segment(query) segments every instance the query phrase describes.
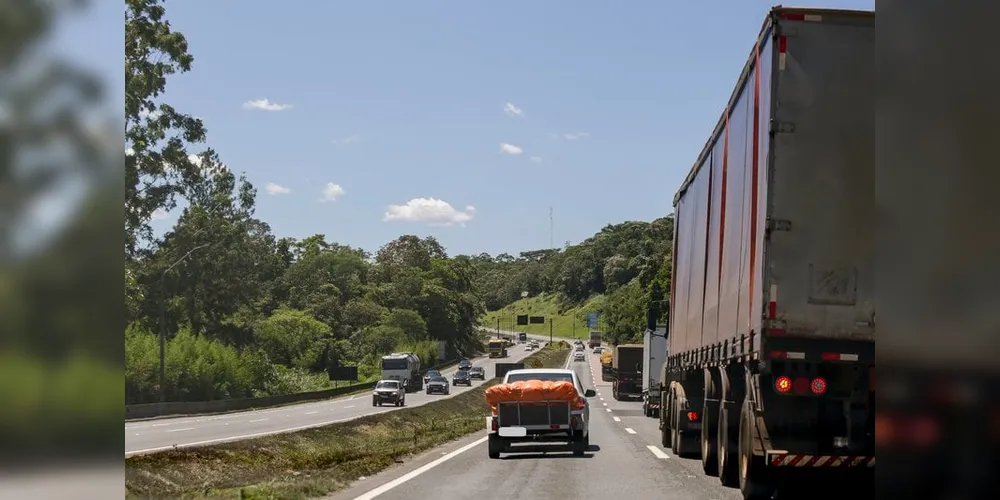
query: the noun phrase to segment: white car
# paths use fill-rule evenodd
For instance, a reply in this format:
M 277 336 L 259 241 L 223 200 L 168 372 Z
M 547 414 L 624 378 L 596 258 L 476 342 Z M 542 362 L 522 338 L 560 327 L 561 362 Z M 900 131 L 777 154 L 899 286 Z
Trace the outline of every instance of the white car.
M 573 356 L 573 360 L 576 361 L 583 361 L 585 360 L 585 356 L 583 351 L 576 351 Z
M 580 379 L 574 370 L 564 369 L 519 369 L 506 372 L 503 383 L 532 380 L 572 382 L 584 401 L 584 409 L 575 409 L 565 401 L 549 401 L 549 411 L 540 413 L 536 411 L 522 413 L 518 401 L 500 402 L 497 414 L 487 418 L 489 458 L 500 458 L 501 452 L 511 452 L 511 444 L 521 442 L 561 442 L 570 444 L 574 455 L 582 456 L 589 447 L 589 430 L 590 408 L 588 398 L 594 397 L 597 393 L 592 389 L 584 389 Z
M 525 350 L 529 352 L 534 350 L 535 348 L 535 346 L 531 344 L 527 344 L 525 347 Z

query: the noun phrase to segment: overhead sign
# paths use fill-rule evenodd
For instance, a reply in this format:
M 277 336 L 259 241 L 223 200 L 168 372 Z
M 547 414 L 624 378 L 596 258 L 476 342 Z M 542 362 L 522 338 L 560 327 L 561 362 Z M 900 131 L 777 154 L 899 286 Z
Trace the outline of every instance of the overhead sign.
M 529 323 L 532 324 L 544 324 L 545 320 L 544 316 L 530 316 L 529 319 Z
M 529 316 L 527 315 L 518 315 L 516 320 L 516 324 L 519 325 L 528 325 L 529 323 Z
M 587 327 L 592 329 L 597 328 L 598 324 L 598 312 L 587 312 Z
M 329 380 L 334 381 L 354 381 L 358 380 L 358 366 L 352 366 L 346 367 L 340 366 L 342 367 L 330 367 L 328 370 Z

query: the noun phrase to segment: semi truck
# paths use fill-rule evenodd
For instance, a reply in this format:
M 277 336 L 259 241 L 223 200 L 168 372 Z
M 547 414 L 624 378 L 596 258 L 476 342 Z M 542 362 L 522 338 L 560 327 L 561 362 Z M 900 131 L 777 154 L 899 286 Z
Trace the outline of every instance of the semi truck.
M 644 332 L 642 376 L 642 391 L 643 411 L 644 415 L 651 418 L 659 416 L 660 398 L 660 387 L 661 371 L 667 357 L 667 346 L 666 327 L 648 329 Z
M 875 456 L 875 168 L 874 82 L 875 12 L 775 7 L 768 13 L 722 116 L 673 200 L 675 223 L 669 315 L 669 352 L 662 371 L 660 426 L 662 444 L 681 456 L 701 458 L 704 471 L 741 490 L 744 500 L 768 498 L 784 484 L 812 476 L 857 485 L 860 494 L 873 483 Z
M 381 380 L 396 380 L 401 382 L 405 389 L 405 392 L 415 392 L 423 389 L 423 379 L 420 373 L 420 360 L 418 356 L 411 352 L 399 352 L 383 356 L 381 359 Z
M 488 343 L 489 358 L 503 358 L 507 357 L 507 349 L 508 345 L 506 339 L 491 339 Z
M 635 399 L 641 396 L 643 355 L 643 344 L 624 344 L 616 346 L 613 350 L 612 367 L 611 373 L 612 377 L 612 395 L 617 400 L 626 400 Z
M 589 348 L 593 349 L 593 348 L 601 346 L 602 338 L 602 333 L 599 331 L 593 330 L 589 332 L 589 340 L 588 344 Z
M 518 332 L 517 335 L 518 343 L 523 344 L 527 342 L 528 340 L 527 333 L 525 332 Z

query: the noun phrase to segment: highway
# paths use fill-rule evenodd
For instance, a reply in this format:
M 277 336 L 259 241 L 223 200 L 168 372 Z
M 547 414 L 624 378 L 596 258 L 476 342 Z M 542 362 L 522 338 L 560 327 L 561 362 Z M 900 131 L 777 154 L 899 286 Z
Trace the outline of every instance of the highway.
M 582 457 L 575 457 L 560 445 L 544 445 L 525 449 L 525 454 L 504 454 L 500 460 L 488 459 L 484 431 L 422 455 L 377 475 L 358 481 L 347 489 L 329 497 L 328 500 L 408 500 L 414 498 L 488 498 L 559 499 L 658 498 L 684 500 L 734 500 L 742 498 L 738 490 L 722 487 L 717 478 L 704 475 L 700 460 L 682 459 L 659 446 L 658 421 L 642 415 L 640 402 L 619 402 L 612 399 L 610 383 L 600 382 L 599 357 L 588 352 L 587 361 L 571 363 L 587 387 L 598 390 L 598 397 L 591 398 L 591 450 Z
M 365 392 L 352 396 L 265 409 L 216 415 L 192 416 L 130 422 L 125 422 L 125 456 L 161 451 L 177 447 L 198 446 L 245 439 L 298 430 L 352 420 L 363 416 L 398 410 L 394 407 L 372 407 L 370 393 Z M 493 377 L 495 362 L 516 362 L 530 354 L 520 345 L 515 345 L 509 352 L 509 357 L 504 359 L 473 358 L 474 365 L 484 367 L 488 378 Z M 446 397 L 441 395 L 426 395 L 423 391 L 406 395 L 406 407 L 415 407 Z M 451 387 L 451 396 L 470 390 L 466 386 Z M 473 388 L 482 385 L 483 381 L 473 380 Z M 457 368 L 442 371 L 449 377 Z

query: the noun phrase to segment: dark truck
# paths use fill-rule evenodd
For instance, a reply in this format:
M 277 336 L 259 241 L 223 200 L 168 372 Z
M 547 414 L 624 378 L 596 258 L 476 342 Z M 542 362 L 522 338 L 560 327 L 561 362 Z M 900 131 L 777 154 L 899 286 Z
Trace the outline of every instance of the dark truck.
M 614 346 L 611 370 L 612 384 L 612 394 L 615 400 L 641 399 L 642 391 L 642 372 L 644 353 L 644 346 L 640 344 L 626 344 Z
M 495 377 L 501 379 L 506 375 L 506 373 L 512 370 L 525 369 L 525 363 L 521 362 L 522 363 L 495 363 Z
M 669 320 L 669 352 L 662 370 L 660 424 L 662 444 L 681 456 L 701 458 L 705 473 L 719 476 L 723 484 L 740 488 L 744 499 L 767 499 L 783 484 L 810 478 L 815 484 L 846 483 L 863 496 L 872 495 L 875 457 L 875 229 L 874 182 L 875 12 L 775 7 L 769 12 L 722 116 L 674 199 L 675 224 Z

